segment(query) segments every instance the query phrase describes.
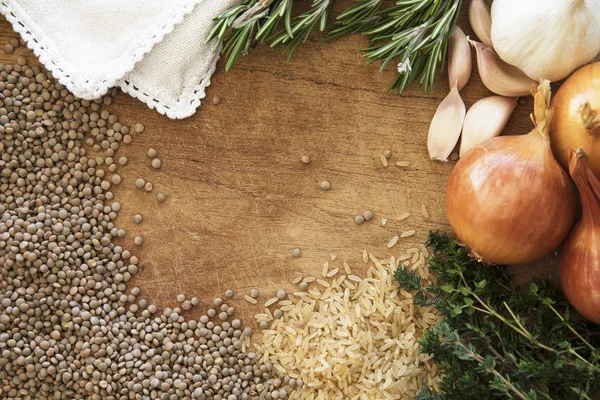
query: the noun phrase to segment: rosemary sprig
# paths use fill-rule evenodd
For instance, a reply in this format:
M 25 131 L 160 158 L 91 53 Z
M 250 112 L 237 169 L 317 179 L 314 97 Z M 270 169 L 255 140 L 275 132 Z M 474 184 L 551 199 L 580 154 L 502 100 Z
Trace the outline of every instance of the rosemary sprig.
M 213 52 L 218 52 L 223 47 L 222 53 L 227 60 L 225 69 L 228 72 L 234 67 L 241 55 L 247 54 L 253 44 L 254 37 L 260 26 L 260 21 L 268 14 L 269 7 L 274 0 L 245 0 L 243 4 L 231 8 L 227 10 L 222 14 L 215 18 L 216 24 L 210 32 L 206 41 L 207 43 L 214 39 L 216 42 Z
M 305 41 L 316 26 L 321 31 L 325 31 L 328 17 L 335 0 L 314 0 L 309 10 L 293 18 L 294 0 L 245 0 L 241 5 L 230 8 L 215 19 L 216 23 L 205 42 L 216 41 L 214 52 L 219 51 L 223 45 L 223 55 L 227 59 L 226 71 L 230 71 L 242 55 L 246 55 L 255 43 L 269 43 L 272 48 L 283 46 L 288 53 L 288 61 L 298 46 Z
M 328 40 L 351 34 L 364 34 L 370 41 L 370 46 L 362 51 L 370 64 L 380 60 L 382 71 L 393 62 L 397 64 L 398 73 L 390 88 L 401 93 L 408 84 L 416 80 L 427 90 L 432 88 L 435 74 L 445 62 L 448 43 L 463 0 L 397 0 L 393 7 L 382 9 L 383 0 L 357 0 L 355 4 L 342 12 L 329 30 Z M 313 30 L 325 31 L 330 13 L 335 0 L 313 0 L 310 9 L 294 17 L 294 0 L 244 0 L 243 4 L 232 8 L 215 18 L 216 22 L 207 39 L 216 41 L 215 52 L 223 46 L 223 55 L 227 58 L 226 71 L 230 71 L 242 55 L 246 54 L 257 43 L 269 43 L 271 48 L 284 47 L 289 61 L 299 45 L 304 43 Z
M 416 290 L 415 304 L 436 306 L 445 319 L 426 332 L 420 342 L 423 353 L 432 354 L 442 371 L 441 393 L 437 393 L 426 386 L 414 399 L 449 400 L 458 398 L 471 399 L 592 399 L 600 388 L 600 328 L 573 318 L 570 314 L 571 306 L 561 293 L 542 280 L 531 281 L 523 288 L 515 288 L 502 268 L 482 264 L 473 260 L 450 236 L 431 232 L 427 245 L 435 250 L 429 261 L 429 268 L 436 275 L 438 284 L 415 289 L 416 278 L 409 276 L 415 272 L 403 270 L 395 274 L 404 289 Z
M 370 46 L 362 51 L 368 60 L 367 65 L 381 60 L 381 72 L 393 61 L 397 61 L 397 77 L 389 88 L 401 93 L 408 84 L 418 79 L 420 84 L 427 90 L 432 88 L 435 74 L 444 63 L 446 58 L 448 43 L 459 12 L 462 0 L 398 0 L 395 6 L 375 14 L 378 18 L 371 24 L 362 28 L 363 34 L 369 38 L 371 42 Z
M 327 19 L 335 0 L 314 0 L 311 9 L 294 18 L 290 28 L 276 34 L 270 47 L 275 48 L 283 45 L 288 53 L 288 62 L 299 45 L 305 42 L 308 37 L 318 23 L 318 29 L 322 32 L 326 29 Z
M 379 12 L 383 0 L 358 0 L 356 4 L 343 11 L 336 19 L 336 23 L 334 25 L 329 31 L 329 39 L 337 38 L 342 36 L 355 34 L 363 32 L 374 24 L 382 19 L 383 15 Z

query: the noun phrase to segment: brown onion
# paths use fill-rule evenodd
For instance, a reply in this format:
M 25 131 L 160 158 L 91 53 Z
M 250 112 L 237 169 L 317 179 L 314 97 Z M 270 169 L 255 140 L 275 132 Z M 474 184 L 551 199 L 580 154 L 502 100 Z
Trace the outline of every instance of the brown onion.
M 552 155 L 547 134 L 548 127 L 554 112 L 549 108 L 550 98 L 550 81 L 542 81 L 537 89 L 532 90 L 535 100 L 534 113 L 536 128 L 526 135 L 496 137 L 488 140 L 471 149 L 455 166 L 448 183 L 446 205 L 449 221 L 458 238 L 470 248 L 473 255 L 486 262 L 497 264 L 519 264 L 534 260 L 548 253 L 563 241 L 573 224 L 575 205 L 575 193 L 569 178 Z
M 555 112 L 555 116 L 549 134 L 553 151 L 557 159 L 565 169 L 569 170 L 569 150 L 581 147 L 588 154 L 590 166 L 596 177 L 600 178 L 600 81 L 600 61 L 580 68 L 567 79 L 558 91 L 552 102 Z
M 562 248 L 560 256 L 560 282 L 566 296 L 577 311 L 586 318 L 600 325 L 600 182 L 594 175 L 590 167 L 589 158 L 581 147 L 575 152 L 571 151 L 570 164 L 570 173 L 579 190 L 582 204 L 582 219 L 574 228 Z

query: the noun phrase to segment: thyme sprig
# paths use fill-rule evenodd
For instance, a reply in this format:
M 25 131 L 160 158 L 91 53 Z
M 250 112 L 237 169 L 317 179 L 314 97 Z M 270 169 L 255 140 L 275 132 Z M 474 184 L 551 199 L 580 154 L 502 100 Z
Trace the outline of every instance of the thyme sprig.
M 427 244 L 434 252 L 429 261 L 429 268 L 437 277 L 438 284 L 417 288 L 414 272 L 404 270 L 394 275 L 405 289 L 416 291 L 415 303 L 426 305 L 434 304 L 445 318 L 421 338 L 422 351 L 433 355 L 443 373 L 440 394 L 426 387 L 415 399 L 478 399 L 482 398 L 549 399 L 590 399 L 600 388 L 600 328 L 571 316 L 571 306 L 561 293 L 542 280 L 534 280 L 522 287 L 515 287 L 507 274 L 499 267 L 482 264 L 473 259 L 449 236 L 436 232 L 430 234 Z

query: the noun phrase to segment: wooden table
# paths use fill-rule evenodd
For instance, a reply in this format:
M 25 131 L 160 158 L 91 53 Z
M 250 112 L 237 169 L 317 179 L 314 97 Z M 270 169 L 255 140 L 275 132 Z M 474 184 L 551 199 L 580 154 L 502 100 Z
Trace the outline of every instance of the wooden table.
M 143 296 L 161 307 L 175 307 L 177 294 L 201 298 L 201 305 L 185 315 L 198 318 L 214 296 L 221 296 L 228 287 L 239 293 L 233 302 L 247 319 L 259 310 L 239 298 L 255 287 L 261 289 L 265 300 L 299 274 L 320 274 L 323 263 L 337 256 L 332 266 L 345 260 L 357 271 L 364 271 L 361 254 L 364 248 L 381 257 L 389 257 L 424 241 L 430 229 L 450 230 L 444 208 L 446 182 L 454 164 L 429 161 L 426 145 L 428 127 L 435 110 L 449 90 L 445 72 L 439 74 L 432 94 L 411 85 L 402 95 L 385 92 L 395 74 L 391 69 L 381 74 L 376 66 L 365 67 L 359 50 L 367 41 L 358 36 L 322 43 L 319 35 L 313 35 L 288 64 L 281 52 L 258 46 L 229 74 L 219 69 L 196 116 L 183 120 L 170 120 L 121 92 L 110 107 L 126 124 L 143 123 L 147 129 L 118 153 L 128 157 L 130 162 L 119 170 L 124 181 L 113 191 L 122 208 L 116 224 L 128 231 L 121 244 L 138 256 L 144 266 L 132 282 L 141 287 Z M 531 129 L 532 100 L 518 108 L 506 131 L 524 134 Z M 557 267 L 554 254 L 533 265 L 514 268 L 521 274 L 552 274 Z M 467 106 L 489 93 L 475 73 L 462 94 Z M 386 245 L 395 234 L 414 229 L 417 233 L 389 250 Z M 0 45 L 17 36 L 3 19 L 0 25 Z M 372 222 L 357 226 L 352 218 L 368 209 L 376 215 Z M 14 54 L 1 54 L 1 62 L 14 62 L 19 54 L 35 58 L 26 48 L 19 48 Z M 152 169 L 147 152 L 152 146 L 162 161 L 161 170 Z M 149 194 L 135 187 L 135 180 L 141 177 L 153 183 L 155 189 Z M 393 152 L 389 167 L 383 167 L 380 156 L 386 148 Z M 318 187 L 321 180 L 330 181 L 332 190 L 324 191 Z M 156 201 L 158 191 L 169 195 L 164 205 Z M 141 248 L 132 243 L 138 234 L 146 240 Z M 407 211 L 413 216 L 399 223 L 397 216 Z M 133 224 L 134 214 L 144 215 L 143 224 Z M 459 24 L 471 35 L 465 14 Z M 313 161 L 307 166 L 300 161 L 302 155 L 309 155 Z M 302 248 L 301 258 L 292 258 L 293 248 Z M 409 167 L 395 167 L 396 161 L 410 161 Z M 430 220 L 421 215 L 422 204 L 429 210 Z M 342 0 L 335 9 L 339 10 L 352 2 Z M 215 96 L 222 98 L 218 106 L 211 102 Z

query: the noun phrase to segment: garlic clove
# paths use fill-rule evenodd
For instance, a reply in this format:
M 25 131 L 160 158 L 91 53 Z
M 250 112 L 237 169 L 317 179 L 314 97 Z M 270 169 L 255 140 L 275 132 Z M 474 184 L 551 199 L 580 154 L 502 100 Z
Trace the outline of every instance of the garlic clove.
M 492 48 L 482 43 L 474 41 L 469 39 L 470 44 L 475 47 L 477 55 L 477 61 L 479 74 L 485 86 L 491 91 L 502 96 L 513 97 L 517 97 L 529 95 L 532 87 L 537 86 L 537 82 L 527 76 L 519 69 L 502 61 Z
M 464 103 L 460 96 L 456 81 L 449 94 L 440 104 L 431 122 L 428 137 L 428 147 L 429 155 L 432 160 L 447 161 L 448 157 L 452 152 L 456 145 L 460 136 L 466 112 Z
M 469 11 L 469 19 L 471 27 L 479 40 L 486 45 L 490 47 L 493 47 L 491 36 L 491 31 L 492 23 L 490 11 L 489 9 L 483 0 L 471 0 Z
M 450 85 L 457 81 L 458 89 L 460 92 L 468 82 L 472 71 L 472 64 L 471 51 L 468 40 L 466 36 L 460 27 L 455 26 L 449 42 L 448 61 L 448 72 Z
M 472 148 L 481 143 L 487 140 L 500 135 L 517 105 L 518 98 L 513 97 L 491 96 L 478 101 L 468 110 L 464 121 L 461 139 L 460 151 L 459 153 L 461 157 Z

